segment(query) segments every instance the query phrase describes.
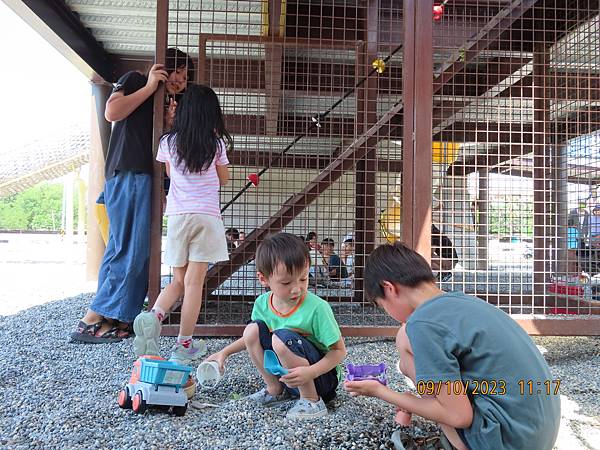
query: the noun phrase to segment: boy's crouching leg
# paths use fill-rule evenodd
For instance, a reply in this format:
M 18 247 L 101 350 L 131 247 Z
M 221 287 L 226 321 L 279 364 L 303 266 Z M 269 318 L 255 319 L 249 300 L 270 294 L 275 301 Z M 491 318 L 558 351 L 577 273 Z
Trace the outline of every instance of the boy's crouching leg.
M 286 330 L 276 330 L 272 337 L 272 346 L 274 351 L 278 356 L 283 366 L 289 369 L 304 366 L 311 366 L 310 362 L 305 358 L 300 356 L 293 352 L 291 347 L 295 344 L 292 340 L 295 339 L 291 336 L 284 336 L 281 332 Z M 301 385 L 295 386 L 299 391 L 301 397 L 312 401 L 318 401 L 320 398 L 315 386 L 314 379 L 312 379 Z
M 249 355 L 254 365 L 261 375 L 267 387 L 268 393 L 272 395 L 279 395 L 283 391 L 283 387 L 277 377 L 267 372 L 264 368 L 264 359 L 265 341 L 268 342 L 270 338 L 270 334 L 268 328 L 264 322 L 260 321 L 256 321 L 247 325 L 243 333 L 244 342 Z

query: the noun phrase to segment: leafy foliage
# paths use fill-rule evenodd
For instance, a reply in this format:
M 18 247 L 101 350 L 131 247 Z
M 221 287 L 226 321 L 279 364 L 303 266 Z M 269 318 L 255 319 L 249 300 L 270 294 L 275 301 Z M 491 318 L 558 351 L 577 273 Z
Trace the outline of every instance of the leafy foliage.
M 52 183 L 41 183 L 25 191 L 6 198 L 0 199 L 0 229 L 7 230 L 26 230 L 61 231 L 62 221 L 62 204 L 63 188 L 62 184 Z M 75 205 L 74 211 L 74 220 L 77 224 L 77 210 Z M 77 205 L 77 193 L 75 189 L 74 196 L 74 204 Z

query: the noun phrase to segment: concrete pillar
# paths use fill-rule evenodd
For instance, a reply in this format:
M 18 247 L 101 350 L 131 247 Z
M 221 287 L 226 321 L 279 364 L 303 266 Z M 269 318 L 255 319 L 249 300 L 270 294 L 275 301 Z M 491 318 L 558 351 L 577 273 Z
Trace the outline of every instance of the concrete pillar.
M 106 102 L 111 94 L 112 89 L 110 85 L 96 83 L 92 83 L 90 142 L 90 151 L 88 191 L 87 233 L 86 278 L 90 280 L 97 279 L 99 269 L 105 248 L 97 223 L 95 213 L 95 204 L 99 194 L 104 190 L 104 179 L 105 156 L 108 150 L 108 146 L 111 130 L 111 124 L 105 120 L 104 115 Z

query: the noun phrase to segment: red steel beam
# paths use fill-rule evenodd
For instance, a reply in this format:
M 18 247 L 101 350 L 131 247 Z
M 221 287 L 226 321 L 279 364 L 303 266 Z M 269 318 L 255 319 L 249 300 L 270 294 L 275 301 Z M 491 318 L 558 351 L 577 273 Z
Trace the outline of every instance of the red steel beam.
M 149 264 L 149 282 L 148 291 L 149 307 L 153 306 L 160 292 L 161 266 L 162 220 L 163 184 L 163 165 L 153 158 L 152 196 L 151 201 L 150 259 Z M 155 51 L 155 62 L 165 62 L 167 45 L 169 0 L 158 0 L 156 8 L 156 28 Z M 154 115 L 153 130 L 153 151 L 155 155 L 163 128 L 164 110 L 164 82 L 160 84 L 154 96 L 153 111 Z
M 266 166 L 279 168 L 298 169 L 314 169 L 321 170 L 326 168 L 332 161 L 335 157 L 324 155 L 299 155 L 287 154 L 275 160 L 277 153 L 261 151 L 258 152 L 234 150 L 228 153 L 228 158 L 231 164 L 237 166 L 265 167 Z M 378 159 L 375 162 L 377 172 L 388 172 L 401 173 L 402 169 L 402 160 Z

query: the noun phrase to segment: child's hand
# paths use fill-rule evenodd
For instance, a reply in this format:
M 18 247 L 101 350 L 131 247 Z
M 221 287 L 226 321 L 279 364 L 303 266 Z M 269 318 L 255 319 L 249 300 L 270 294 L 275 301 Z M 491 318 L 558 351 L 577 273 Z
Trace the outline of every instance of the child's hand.
M 173 123 L 174 121 L 177 104 L 177 102 L 172 98 L 170 98 L 165 117 L 167 128 L 168 129 L 172 128 Z
M 289 373 L 281 377 L 280 376 L 280 381 L 284 383 L 289 387 L 294 388 L 305 384 L 315 379 L 311 366 L 299 366 L 299 367 L 288 369 Z
M 373 380 L 366 380 L 364 381 L 345 381 L 344 383 L 345 389 L 349 392 L 351 396 L 361 396 L 380 397 L 383 390 L 387 388 L 383 385 L 377 381 Z
M 396 414 L 394 418 L 395 422 L 401 425 L 406 426 L 410 426 L 412 414 L 404 410 L 397 407 L 396 408 Z
M 165 82 L 167 80 L 168 76 L 167 72 L 162 64 L 156 64 L 151 67 L 148 76 L 148 80 L 145 86 L 149 86 L 155 92 L 158 86 L 161 81 Z
M 212 354 L 205 359 L 205 361 L 214 361 L 218 363 L 219 364 L 219 368 L 221 375 L 223 375 L 225 370 L 225 366 L 226 356 L 224 355 L 220 352 L 215 352 L 217 353 Z

